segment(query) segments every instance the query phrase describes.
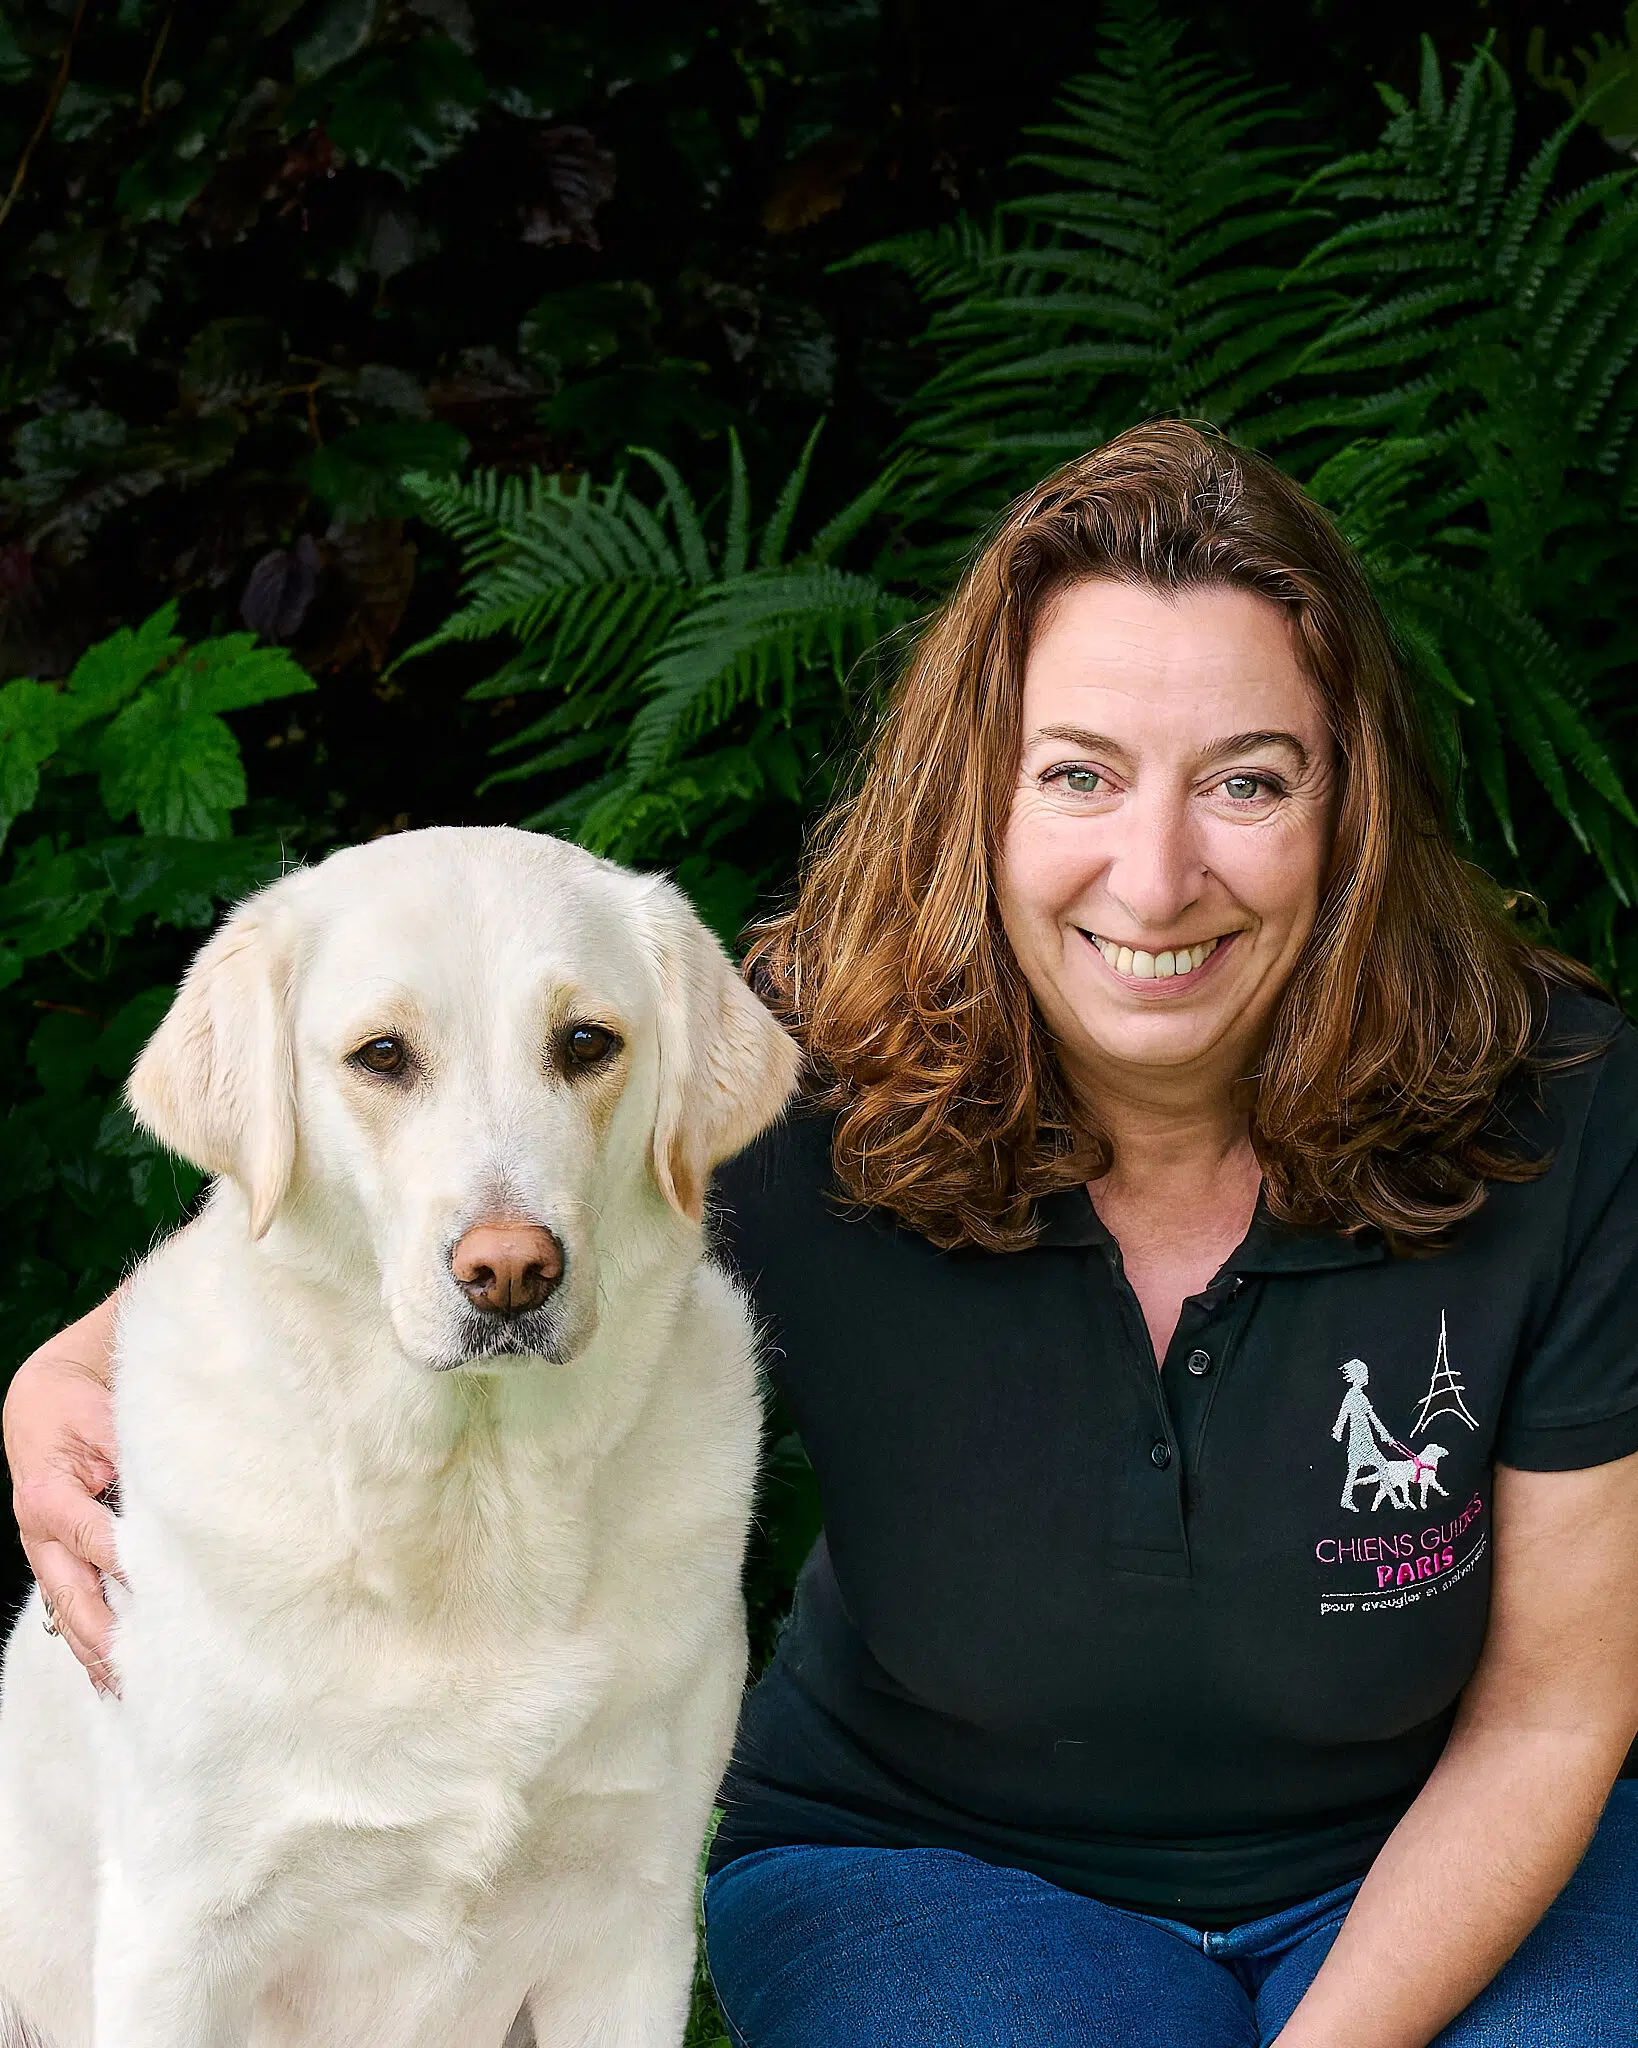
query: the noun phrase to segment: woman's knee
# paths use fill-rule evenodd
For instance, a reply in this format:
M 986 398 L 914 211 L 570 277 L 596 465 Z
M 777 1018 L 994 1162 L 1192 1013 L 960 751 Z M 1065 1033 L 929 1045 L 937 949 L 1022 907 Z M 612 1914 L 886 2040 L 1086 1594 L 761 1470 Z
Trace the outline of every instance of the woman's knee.
M 1010 2038 L 977 2030 L 972 2010 L 974 1974 L 951 1934 L 951 1865 L 967 1860 L 936 1851 L 788 1847 L 759 1852 L 730 1864 L 709 1881 L 705 1906 L 708 1959 L 722 2009 L 741 2048 L 935 2048 L 960 2040 L 983 2048 Z
M 1249 2048 L 1256 2038 L 1249 2002 L 1230 1974 L 1149 1921 L 1051 1886 L 1039 1878 L 942 1850 L 786 1849 L 761 1852 L 729 1865 L 713 1878 L 706 1892 L 707 1952 L 723 2009 L 744 2048 L 1020 2048 L 1076 2048 L 1118 2040 L 1127 2048 Z

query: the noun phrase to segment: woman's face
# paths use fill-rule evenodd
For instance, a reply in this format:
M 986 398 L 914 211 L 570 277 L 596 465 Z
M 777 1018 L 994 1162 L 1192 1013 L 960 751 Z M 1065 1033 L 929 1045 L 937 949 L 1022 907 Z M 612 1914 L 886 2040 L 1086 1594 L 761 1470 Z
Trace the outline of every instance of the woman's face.
M 1274 603 L 1234 586 L 1205 586 L 1169 598 L 1143 586 L 1094 579 L 1064 591 L 1034 635 L 1025 671 L 1020 770 L 1004 844 L 997 890 L 1006 934 L 1072 1075 L 1093 1087 L 1153 1069 L 1216 1087 L 1249 1072 L 1316 916 L 1334 814 L 1335 752 L 1320 700 L 1301 669 L 1288 619 Z

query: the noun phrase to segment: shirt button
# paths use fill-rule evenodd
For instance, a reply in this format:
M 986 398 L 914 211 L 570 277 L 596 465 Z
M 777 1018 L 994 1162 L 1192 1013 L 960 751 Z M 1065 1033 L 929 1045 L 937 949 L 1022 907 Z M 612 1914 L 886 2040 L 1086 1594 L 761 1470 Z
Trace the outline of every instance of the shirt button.
M 1172 1450 L 1165 1440 L 1157 1440 L 1152 1445 L 1150 1455 L 1152 1463 L 1159 1469 L 1164 1470 L 1169 1466 L 1172 1458 Z
M 1203 1376 L 1210 1372 L 1212 1365 L 1211 1355 L 1203 1349 L 1196 1349 L 1189 1354 L 1186 1362 L 1189 1372 L 1196 1376 Z

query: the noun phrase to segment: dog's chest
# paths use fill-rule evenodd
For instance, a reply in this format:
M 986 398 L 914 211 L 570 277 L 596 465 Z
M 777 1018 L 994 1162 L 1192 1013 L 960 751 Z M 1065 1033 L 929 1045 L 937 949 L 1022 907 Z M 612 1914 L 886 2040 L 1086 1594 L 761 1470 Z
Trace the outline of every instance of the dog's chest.
M 572 1572 L 543 1555 L 531 1583 L 512 1576 L 513 1556 L 474 1541 L 470 1567 L 495 1566 L 460 1615 L 382 1599 L 367 1572 L 331 1604 L 288 1628 L 275 1650 L 266 1640 L 249 1683 L 243 1663 L 200 1669 L 201 1689 L 168 1701 L 142 1777 L 167 1808 L 228 1798 L 231 1827 L 198 1814 L 222 1888 L 314 1930 L 331 1927 L 342 1953 L 406 1941 L 440 1950 L 465 1939 L 512 1889 L 624 1852 L 634 1817 L 699 1768 L 692 1715 L 681 1702 L 690 1664 L 725 1651 L 732 1618 L 684 1589 L 665 1630 L 633 1625 L 628 1589 L 605 1586 L 582 1557 Z M 192 1759 L 180 1783 L 170 1772 L 186 1756 Z
M 357 1912 L 457 1925 L 509 1871 L 600 1836 L 596 1810 L 664 1794 L 680 1766 L 678 1699 L 705 1658 L 734 1654 L 740 1513 L 723 1511 L 722 1475 L 696 1454 L 648 1471 L 656 1496 L 629 1499 L 628 1476 L 600 1460 L 580 1474 L 497 1469 L 482 1456 L 458 1462 L 427 1487 L 358 1477 L 315 1493 L 303 1537 L 281 1559 L 281 1610 L 255 1633 L 256 1682 L 222 1669 L 206 1676 L 199 1733 L 205 1749 L 230 1758 L 244 1812 L 255 1816 L 251 1863 L 291 1874 L 310 1867 Z
M 132 1771 L 170 1811 L 192 1810 L 223 1858 L 222 1883 L 237 1896 L 275 1895 L 309 1925 L 417 1934 L 439 1948 L 519 1872 L 595 1860 L 616 1812 L 632 1816 L 691 1776 L 713 1778 L 729 1733 L 688 1704 L 706 1669 L 726 1702 L 743 1658 L 738 1567 L 754 1469 L 757 1415 L 741 1311 L 725 1299 L 678 1331 L 666 1367 L 613 1428 L 571 1434 L 502 1402 L 453 1436 L 390 1419 L 377 1431 L 320 1427 L 288 1404 L 254 1403 L 254 1376 L 235 1382 L 232 1412 L 204 1413 L 216 1390 L 152 1374 L 134 1427 L 127 1534 L 120 1545 L 136 1597 L 120 1649 L 133 1725 Z

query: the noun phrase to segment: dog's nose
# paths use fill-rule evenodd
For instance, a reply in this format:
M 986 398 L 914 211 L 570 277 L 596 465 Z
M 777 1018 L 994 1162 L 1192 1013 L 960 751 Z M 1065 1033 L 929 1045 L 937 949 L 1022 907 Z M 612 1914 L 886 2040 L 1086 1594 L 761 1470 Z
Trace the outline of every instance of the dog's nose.
M 451 1274 L 472 1305 L 489 1313 L 519 1313 L 539 1307 L 559 1285 L 564 1269 L 563 1249 L 553 1233 L 541 1226 L 517 1221 L 476 1224 L 461 1237 L 450 1256 Z

